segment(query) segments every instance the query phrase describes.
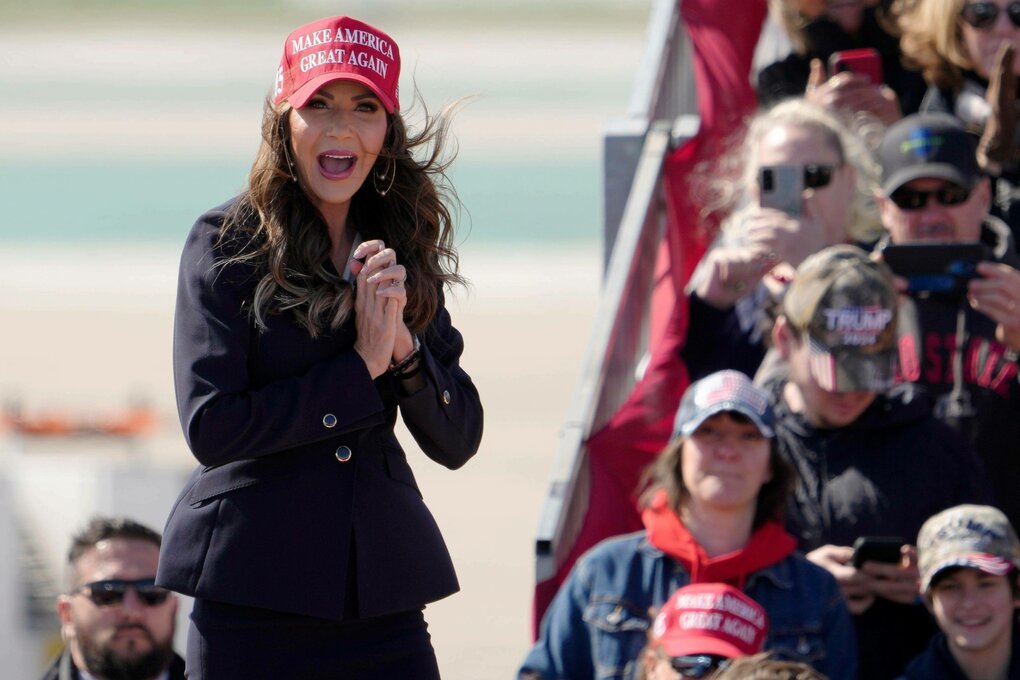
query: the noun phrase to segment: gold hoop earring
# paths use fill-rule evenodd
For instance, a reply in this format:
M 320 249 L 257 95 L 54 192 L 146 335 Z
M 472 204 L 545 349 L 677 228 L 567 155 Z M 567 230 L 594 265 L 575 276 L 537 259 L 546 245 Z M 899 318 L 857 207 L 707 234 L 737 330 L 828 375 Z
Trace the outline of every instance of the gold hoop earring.
M 396 168 L 396 163 L 395 158 L 391 157 L 388 160 L 388 169 L 380 173 L 377 168 L 372 175 L 374 187 L 379 196 L 384 197 L 391 190 L 395 180 Z M 380 183 L 387 181 L 388 175 L 388 183 L 385 189 L 380 189 Z

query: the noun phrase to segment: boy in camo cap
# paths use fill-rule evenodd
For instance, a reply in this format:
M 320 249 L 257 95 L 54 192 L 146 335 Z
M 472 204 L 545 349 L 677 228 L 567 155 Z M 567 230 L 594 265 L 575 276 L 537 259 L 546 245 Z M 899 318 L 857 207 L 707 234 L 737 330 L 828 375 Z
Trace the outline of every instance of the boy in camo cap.
M 911 663 L 904 677 L 910 679 L 964 678 L 971 680 L 982 678 L 1020 679 L 1020 659 L 1012 653 L 1016 643 L 1016 608 L 1018 604 L 1017 570 L 1020 565 L 1020 543 L 1013 528 L 1004 514 L 994 507 L 979 505 L 960 505 L 936 514 L 923 525 L 917 540 L 921 587 L 926 602 L 935 617 L 942 632 L 932 640 L 927 650 Z

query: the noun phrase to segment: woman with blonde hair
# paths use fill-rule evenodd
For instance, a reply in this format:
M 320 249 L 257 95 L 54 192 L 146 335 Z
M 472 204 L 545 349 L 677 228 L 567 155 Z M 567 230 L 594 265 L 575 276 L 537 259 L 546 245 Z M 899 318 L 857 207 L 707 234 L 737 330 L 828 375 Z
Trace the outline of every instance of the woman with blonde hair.
M 1016 80 L 1020 73 L 1020 4 L 1006 0 L 899 0 L 896 10 L 905 60 L 920 69 L 929 87 L 919 109 L 924 112 L 944 112 L 957 116 L 978 138 L 978 161 L 993 180 L 993 213 L 1005 220 L 1016 235 L 1020 229 L 1020 155 L 1016 141 L 1019 132 Z
M 693 378 L 724 368 L 734 368 L 753 375 L 763 357 L 775 309 L 799 264 L 810 255 L 830 245 L 847 242 L 868 245 L 878 240 L 882 231 L 874 193 L 879 171 L 863 140 L 871 131 L 862 128 L 857 134 L 826 110 L 798 97 L 757 114 L 749 124 L 740 151 L 724 157 L 720 166 L 708 169 L 708 210 L 732 211 L 689 281 L 688 294 L 691 330 L 682 354 Z M 777 195 L 789 199 L 780 205 Z
M 482 411 L 477 391 L 459 363 L 464 344 L 444 307 L 443 286 L 460 281 L 440 157 L 446 123 L 442 118 L 410 137 L 401 116 L 398 96 L 399 46 L 380 29 L 348 17 L 330 17 L 299 27 L 286 38 L 274 90 L 263 112 L 262 143 L 243 194 L 198 218 L 182 254 L 174 332 L 174 373 L 178 407 L 187 443 L 200 464 L 181 493 L 166 524 L 157 582 L 195 598 L 187 649 L 188 678 L 439 678 L 439 673 L 423 613 L 423 606 L 459 589 L 449 555 L 393 430 L 398 412 L 418 446 L 432 459 L 454 470 L 467 462 L 480 446 Z

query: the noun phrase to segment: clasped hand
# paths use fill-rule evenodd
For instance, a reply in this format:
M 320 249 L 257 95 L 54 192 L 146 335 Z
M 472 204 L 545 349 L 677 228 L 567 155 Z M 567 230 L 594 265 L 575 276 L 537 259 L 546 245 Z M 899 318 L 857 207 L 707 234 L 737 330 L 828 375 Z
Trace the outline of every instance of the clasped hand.
M 355 299 L 355 325 L 357 336 L 354 347 L 365 363 L 372 378 L 377 378 L 385 372 L 392 362 L 397 362 L 413 351 L 413 339 L 403 319 L 403 314 L 407 301 L 407 293 L 405 283 L 407 274 L 404 266 L 397 263 L 396 252 L 391 248 L 387 248 L 382 240 L 363 241 L 351 254 L 351 272 L 356 276 Z

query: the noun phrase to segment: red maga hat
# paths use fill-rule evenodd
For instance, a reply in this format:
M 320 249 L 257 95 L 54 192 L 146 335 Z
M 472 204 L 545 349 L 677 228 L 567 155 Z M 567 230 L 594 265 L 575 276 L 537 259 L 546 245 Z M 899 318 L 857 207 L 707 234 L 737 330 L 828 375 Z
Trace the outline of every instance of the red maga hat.
M 753 654 L 761 651 L 767 631 L 767 616 L 763 607 L 738 589 L 719 583 L 702 583 L 678 588 L 663 606 L 653 622 L 653 643 L 661 646 L 667 655 L 674 657 L 701 654 L 714 654 L 730 658 Z
M 399 109 L 398 83 L 400 68 L 399 47 L 387 34 L 368 24 L 346 16 L 321 19 L 297 28 L 287 37 L 277 75 L 274 96 L 275 106 L 287 100 L 293 108 L 301 108 L 315 92 L 328 83 L 337 80 L 349 80 L 361 83 L 371 89 L 380 99 L 387 111 L 391 113 Z

